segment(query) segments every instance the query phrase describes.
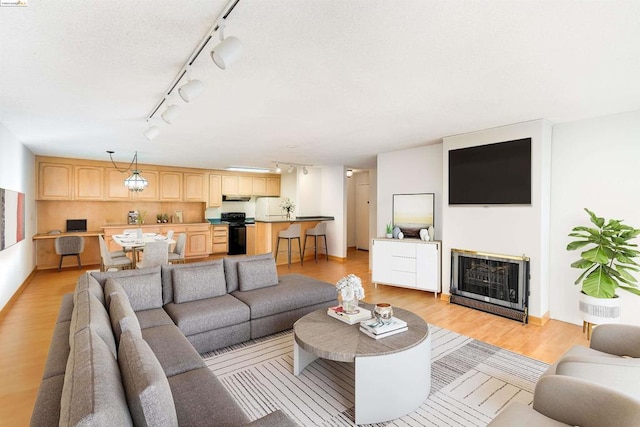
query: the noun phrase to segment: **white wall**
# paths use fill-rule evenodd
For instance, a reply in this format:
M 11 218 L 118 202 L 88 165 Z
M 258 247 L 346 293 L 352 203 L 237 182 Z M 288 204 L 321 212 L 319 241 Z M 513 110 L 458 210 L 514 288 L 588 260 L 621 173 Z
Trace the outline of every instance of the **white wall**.
M 586 207 L 605 218 L 623 219 L 630 225 L 640 229 L 640 111 L 631 112 L 554 126 L 552 154 L 552 186 L 550 240 L 550 269 L 551 285 L 550 290 L 551 314 L 553 318 L 581 325 L 577 309 L 580 287 L 572 285 L 579 275 L 579 270 L 571 268 L 570 264 L 579 258 L 579 251 L 566 252 L 566 246 L 570 239 L 567 235 L 575 225 L 590 225 L 588 215 L 582 209 Z M 640 324 L 640 298 L 621 290 L 617 293 L 622 298 L 621 323 Z
M 530 259 L 530 286 L 529 315 L 540 317 L 548 312 L 548 291 L 549 285 L 548 274 L 549 252 L 548 248 L 549 188 L 551 125 L 543 120 L 533 121 L 444 138 L 442 155 L 443 171 L 443 243 L 442 261 L 443 293 L 449 293 L 448 281 L 451 273 L 451 249 L 453 248 L 508 255 L 527 255 Z M 448 173 L 448 150 L 518 139 L 532 137 L 532 202 L 530 206 L 448 206 Z
M 4 307 L 15 292 L 34 269 L 36 264 L 35 259 L 35 245 L 32 238 L 36 231 L 35 180 L 35 159 L 33 154 L 19 142 L 16 138 L 4 125 L 0 124 L 0 187 L 11 190 L 25 193 L 25 239 L 0 252 L 0 309 Z
M 377 204 L 376 233 L 371 237 L 384 236 L 386 224 L 392 222 L 392 208 L 393 194 L 428 193 L 435 193 L 435 236 L 437 240 L 441 240 L 442 216 L 442 193 L 443 183 L 442 160 L 442 143 L 408 150 L 382 153 L 377 156 Z
M 291 199 L 296 201 L 296 205 L 295 216 L 307 216 L 318 215 L 321 209 L 321 201 L 319 196 L 322 188 L 322 184 L 323 168 L 308 168 L 308 174 L 304 175 L 300 169 L 297 178 L 297 186 L 294 195 Z
M 346 168 L 342 165 L 338 166 L 326 166 L 322 168 L 320 195 L 320 215 L 335 217 L 334 221 L 329 221 L 327 226 L 328 246 L 328 251 L 330 255 L 342 258 L 346 258 L 347 250 L 347 219 L 346 208 L 347 204 L 346 177 Z
M 347 206 L 346 210 L 347 214 L 347 247 L 356 247 L 356 187 L 357 173 L 352 176 L 352 177 L 345 180 L 347 195 Z

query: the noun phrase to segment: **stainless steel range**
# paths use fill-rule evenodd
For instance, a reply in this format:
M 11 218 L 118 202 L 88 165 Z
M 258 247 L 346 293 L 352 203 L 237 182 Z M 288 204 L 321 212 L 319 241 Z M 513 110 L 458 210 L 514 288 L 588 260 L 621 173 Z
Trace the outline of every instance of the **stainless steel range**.
M 229 226 L 229 234 L 228 255 L 246 254 L 246 224 L 245 226 L 246 214 L 243 212 L 230 212 L 221 214 L 221 222 L 227 222 Z

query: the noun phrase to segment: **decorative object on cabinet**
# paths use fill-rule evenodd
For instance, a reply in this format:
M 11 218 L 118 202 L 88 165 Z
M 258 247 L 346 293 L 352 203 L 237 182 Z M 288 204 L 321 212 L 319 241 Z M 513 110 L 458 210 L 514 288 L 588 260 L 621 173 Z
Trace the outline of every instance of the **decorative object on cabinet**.
M 434 224 L 434 193 L 417 193 L 415 194 L 393 194 L 393 224 L 397 227 L 399 227 L 406 237 L 419 237 L 419 229 L 426 228 Z
M 428 229 L 420 229 L 419 236 L 421 240 L 425 241 L 429 241 L 431 240 L 428 232 Z
M 360 278 L 353 274 L 349 274 L 338 281 L 336 285 L 337 290 L 341 299 L 341 303 L 343 310 L 346 314 L 355 314 L 358 309 L 358 302 L 365 297 L 365 292 Z
M 280 205 L 281 210 L 286 214 L 287 220 L 291 220 L 291 215 L 295 210 L 295 203 L 288 198 L 287 197 Z
M 183 221 L 183 212 L 180 210 L 176 210 L 174 213 L 173 222 L 176 223 L 182 223 Z
M 392 223 L 388 223 L 387 225 L 386 223 L 386 234 L 385 234 L 387 238 L 392 238 L 393 236 L 393 225 Z
M 120 170 L 113 159 L 114 151 L 108 150 L 107 152 L 109 155 L 114 168 L 120 172 L 132 171 L 133 174 L 124 180 L 124 184 L 130 191 L 137 192 L 141 192 L 148 186 L 148 182 L 145 178 L 140 175 L 140 171 L 138 170 L 137 155 L 137 150 L 130 164 L 127 168 Z M 132 170 L 131 168 L 135 163 L 135 168 Z
M 433 241 L 435 238 L 435 230 L 433 225 L 432 225 L 427 228 L 428 232 L 429 240 Z
M 395 239 L 397 239 L 399 236 L 400 231 L 401 233 L 401 229 L 397 226 L 393 228 L 392 233 L 392 237 Z
M 401 230 L 398 234 L 397 238 L 400 239 L 404 239 L 404 234 Z
M 147 212 L 143 210 L 139 211 L 138 210 L 137 223 L 139 225 L 141 225 L 145 223 Z

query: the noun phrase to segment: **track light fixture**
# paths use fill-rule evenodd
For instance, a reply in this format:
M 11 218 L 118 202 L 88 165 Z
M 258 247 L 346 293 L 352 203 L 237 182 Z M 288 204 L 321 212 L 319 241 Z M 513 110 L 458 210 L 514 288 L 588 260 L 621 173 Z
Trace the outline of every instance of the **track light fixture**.
M 293 165 L 290 165 L 288 169 L 287 170 L 287 171 L 290 175 L 293 171 L 293 167 L 294 169 Z
M 170 124 L 176 119 L 180 112 L 180 107 L 174 104 L 170 104 L 167 108 L 162 114 L 161 116 L 164 121 L 168 124 Z
M 349 169 L 346 172 L 346 176 L 347 178 L 351 178 L 353 175 L 353 170 Z
M 151 141 L 157 137 L 160 133 L 160 127 L 156 125 L 150 125 L 143 133 L 144 136 L 150 141 Z M 150 123 L 150 120 L 147 120 L 148 123 Z
M 301 168 L 302 173 L 306 176 L 309 172 L 308 167 L 312 167 L 313 165 L 306 164 L 302 164 L 290 163 L 286 162 L 289 166 L 287 169 L 287 173 L 291 174 L 294 170 L 294 168 Z M 280 173 L 282 170 L 279 164 L 284 162 L 276 161 L 275 164 L 275 169 L 276 173 Z
M 277 173 L 281 173 L 282 169 L 280 168 L 278 163 L 276 163 L 275 172 Z
M 132 166 L 135 164 L 134 168 L 131 175 L 124 180 L 124 184 L 130 191 L 135 192 L 141 192 L 148 186 L 148 182 L 145 178 L 140 175 L 140 171 L 138 170 L 137 155 L 137 150 L 129 166 L 125 169 L 119 169 L 114 161 L 112 156 L 114 153 L 114 151 L 106 151 L 109 155 L 113 165 L 116 170 L 122 173 L 126 172 L 131 170 Z
M 308 173 L 308 169 L 307 171 L 306 165 L 305 167 L 304 165 L 302 170 L 304 175 L 307 175 Z
M 192 101 L 202 94 L 204 90 L 204 84 L 202 81 L 195 79 L 191 79 L 187 82 L 178 89 L 180 96 L 184 101 L 188 103 Z M 189 74 L 189 71 L 186 72 Z
M 217 27 L 221 42 L 209 53 L 214 63 L 221 69 L 225 69 L 240 58 L 243 50 L 243 46 L 240 40 L 235 37 L 224 38 L 224 29 L 226 25 L 226 20 L 222 19 Z

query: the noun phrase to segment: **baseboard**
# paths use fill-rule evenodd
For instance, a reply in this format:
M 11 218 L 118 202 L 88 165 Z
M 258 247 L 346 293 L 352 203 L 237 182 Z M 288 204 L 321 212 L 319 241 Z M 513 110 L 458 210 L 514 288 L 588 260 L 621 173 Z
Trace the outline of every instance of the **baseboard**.
M 329 255 L 329 259 L 335 261 L 342 263 L 346 262 L 347 258 L 345 257 L 339 257 L 331 255 Z
M 528 318 L 528 323 L 532 325 L 539 326 L 543 326 L 550 320 L 550 316 L 549 312 L 545 312 L 542 317 L 537 317 L 529 315 Z
M 37 271 L 35 267 L 12 296 L 0 311 L 0 321 L 2 321 L 10 310 L 13 305 L 20 296 L 31 280 Z
M 451 296 L 452 295 L 448 294 L 441 293 L 440 295 L 440 299 L 445 302 L 448 303 L 450 302 L 450 298 Z

